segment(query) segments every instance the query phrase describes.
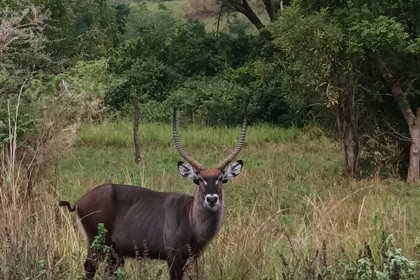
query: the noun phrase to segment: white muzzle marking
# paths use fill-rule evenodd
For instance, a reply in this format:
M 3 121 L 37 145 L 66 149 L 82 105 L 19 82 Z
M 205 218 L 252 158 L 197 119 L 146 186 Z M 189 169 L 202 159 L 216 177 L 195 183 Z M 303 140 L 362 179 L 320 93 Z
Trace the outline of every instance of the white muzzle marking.
M 219 196 L 216 194 L 207 194 L 205 197 L 205 202 L 206 206 L 207 206 L 212 209 L 217 205 L 219 205 Z

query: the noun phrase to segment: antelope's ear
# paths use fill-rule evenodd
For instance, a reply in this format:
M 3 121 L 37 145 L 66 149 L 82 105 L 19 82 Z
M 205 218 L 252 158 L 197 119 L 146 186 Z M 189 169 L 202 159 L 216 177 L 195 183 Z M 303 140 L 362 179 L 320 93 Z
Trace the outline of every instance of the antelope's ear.
M 227 169 L 224 173 L 223 177 L 222 182 L 225 183 L 229 180 L 228 179 L 235 177 L 240 174 L 243 165 L 243 161 L 241 159 L 230 164 Z
M 190 164 L 179 161 L 178 164 L 178 168 L 181 176 L 182 176 L 186 178 L 192 179 L 196 179 L 197 178 L 196 173 L 194 169 Z

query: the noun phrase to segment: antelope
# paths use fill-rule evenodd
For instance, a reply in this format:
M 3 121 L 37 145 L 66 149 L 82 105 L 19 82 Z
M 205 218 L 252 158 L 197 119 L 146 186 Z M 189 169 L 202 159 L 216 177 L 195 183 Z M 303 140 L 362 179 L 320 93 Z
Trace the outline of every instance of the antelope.
M 170 280 L 181 280 L 190 260 L 198 257 L 221 228 L 224 208 L 224 185 L 230 179 L 240 174 L 244 162 L 240 160 L 233 161 L 244 146 L 247 126 L 246 119 L 244 119 L 240 136 L 236 146 L 230 154 L 214 168 L 206 169 L 200 163 L 189 156 L 181 145 L 179 140 L 176 119 L 176 114 L 174 110 L 172 123 L 173 141 L 179 154 L 187 163 L 179 161 L 178 168 L 181 176 L 192 180 L 196 186 L 194 197 L 187 194 L 172 192 L 159 192 L 136 186 L 115 184 L 105 184 L 98 186 L 79 199 L 73 207 L 68 201 L 60 201 L 58 205 L 67 207 L 70 212 L 76 211 L 79 228 L 87 241 L 88 247 L 87 257 L 84 263 L 85 274 L 87 279 L 92 279 L 95 275 L 98 259 L 91 246 L 94 239 L 98 234 L 98 224 L 103 223 L 107 231 L 105 238 L 105 244 L 113 248 L 107 259 L 107 271 L 112 274 L 117 268 L 124 266 L 125 257 L 138 258 L 147 257 L 153 259 L 166 260 L 169 270 Z

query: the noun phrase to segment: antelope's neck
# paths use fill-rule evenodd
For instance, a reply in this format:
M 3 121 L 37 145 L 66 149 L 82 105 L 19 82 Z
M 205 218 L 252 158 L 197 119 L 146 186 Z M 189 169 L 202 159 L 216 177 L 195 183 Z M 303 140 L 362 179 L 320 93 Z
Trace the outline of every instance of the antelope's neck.
M 190 212 L 190 223 L 197 241 L 201 246 L 205 247 L 217 233 L 222 225 L 223 219 L 223 200 L 222 205 L 217 211 L 212 211 L 205 207 L 204 207 L 203 203 L 202 198 L 198 197 L 199 195 L 196 193 Z

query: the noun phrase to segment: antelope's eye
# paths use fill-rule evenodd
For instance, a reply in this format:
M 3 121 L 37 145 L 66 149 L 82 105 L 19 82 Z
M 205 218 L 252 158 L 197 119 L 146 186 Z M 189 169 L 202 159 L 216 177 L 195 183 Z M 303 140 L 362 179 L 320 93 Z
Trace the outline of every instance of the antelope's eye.
M 203 178 L 199 177 L 201 178 L 198 179 L 200 183 L 203 183 L 204 182 Z

